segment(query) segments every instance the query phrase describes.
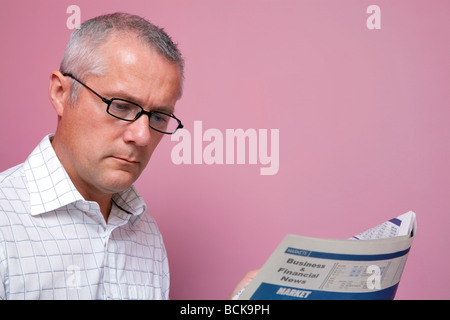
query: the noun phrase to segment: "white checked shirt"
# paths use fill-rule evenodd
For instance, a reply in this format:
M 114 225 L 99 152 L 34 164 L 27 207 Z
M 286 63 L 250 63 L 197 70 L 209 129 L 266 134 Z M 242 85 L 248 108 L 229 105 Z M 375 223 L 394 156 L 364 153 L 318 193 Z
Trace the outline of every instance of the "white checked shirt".
M 134 214 L 129 214 L 121 210 L 113 204 L 109 218 L 106 224 L 97 202 L 86 202 L 75 188 L 52 148 L 49 135 L 42 141 L 25 162 L 0 174 L 0 299 L 168 299 L 169 287 L 169 274 L 167 257 L 161 235 L 154 220 L 146 211 L 146 205 L 134 187 L 113 196 L 116 204 Z

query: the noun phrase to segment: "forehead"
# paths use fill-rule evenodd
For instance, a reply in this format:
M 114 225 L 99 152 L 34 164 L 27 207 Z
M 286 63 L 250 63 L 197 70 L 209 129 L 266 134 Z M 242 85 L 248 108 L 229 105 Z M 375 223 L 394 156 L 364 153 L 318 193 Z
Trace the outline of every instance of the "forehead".
M 180 68 L 177 64 L 167 60 L 153 49 L 143 43 L 135 37 L 116 36 L 107 42 L 102 48 L 101 55 L 107 66 L 107 73 L 97 79 L 103 82 L 104 92 L 121 94 L 126 94 L 128 98 L 133 98 L 138 99 L 137 103 L 147 104 L 157 100 L 165 100 L 159 103 L 174 104 L 180 98 L 182 82 Z

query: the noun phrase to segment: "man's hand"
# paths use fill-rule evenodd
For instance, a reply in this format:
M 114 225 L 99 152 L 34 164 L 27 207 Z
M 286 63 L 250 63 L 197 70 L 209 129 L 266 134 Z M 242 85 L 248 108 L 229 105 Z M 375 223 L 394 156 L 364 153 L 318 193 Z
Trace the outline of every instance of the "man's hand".
M 253 279 L 256 275 L 260 269 L 256 269 L 258 270 L 253 270 L 248 272 L 244 277 L 237 285 L 230 296 L 229 299 L 232 299 L 246 287 Z

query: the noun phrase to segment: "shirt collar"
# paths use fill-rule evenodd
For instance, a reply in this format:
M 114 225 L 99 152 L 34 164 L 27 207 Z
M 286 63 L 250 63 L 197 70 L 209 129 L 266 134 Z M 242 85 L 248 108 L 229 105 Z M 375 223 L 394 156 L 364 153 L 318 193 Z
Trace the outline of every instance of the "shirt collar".
M 128 190 L 118 193 L 114 194 L 112 198 L 114 200 L 114 204 L 124 211 L 134 216 L 142 214 L 146 211 L 147 207 L 143 199 L 134 186 L 131 186 Z
M 66 171 L 57 157 L 51 144 L 51 141 L 54 135 L 50 134 L 45 137 L 29 156 L 25 162 L 24 169 L 28 185 L 30 196 L 31 215 L 37 215 L 60 208 L 76 201 L 85 201 L 72 182 Z M 122 208 L 136 216 L 145 212 L 147 208 L 145 202 L 133 186 L 128 189 L 113 196 L 114 201 Z
M 35 215 L 54 210 L 73 202 L 84 199 L 74 186 L 65 170 L 57 157 L 51 144 L 52 135 L 47 135 L 32 152 L 25 162 L 24 169 L 28 185 L 30 196 L 31 214 Z
M 147 208 L 145 202 L 134 186 L 131 186 L 128 190 L 118 193 L 114 194 L 112 198 L 114 202 L 112 207 L 116 206 L 118 210 L 127 215 L 131 215 L 129 222 L 133 225 L 141 218 L 143 213 L 146 212 Z M 111 209 L 111 214 L 113 211 Z

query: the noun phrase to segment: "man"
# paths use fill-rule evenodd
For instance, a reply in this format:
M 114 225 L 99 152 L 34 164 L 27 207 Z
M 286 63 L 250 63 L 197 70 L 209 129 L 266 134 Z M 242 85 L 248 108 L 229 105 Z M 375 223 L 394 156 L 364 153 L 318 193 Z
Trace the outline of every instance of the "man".
M 132 185 L 142 172 L 163 136 L 174 132 L 183 125 L 174 115 L 175 105 L 182 93 L 183 60 L 179 51 L 166 33 L 142 18 L 128 14 L 116 13 L 95 18 L 85 22 L 72 34 L 63 57 L 59 71 L 53 71 L 50 78 L 49 97 L 58 117 L 56 133 L 45 137 L 24 163 L 0 174 L 0 299 L 169 299 L 169 273 L 166 252 L 156 223 L 146 211 L 146 204 Z

